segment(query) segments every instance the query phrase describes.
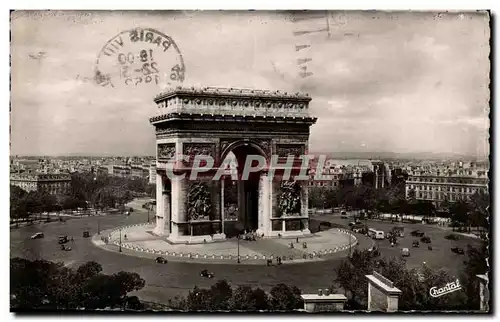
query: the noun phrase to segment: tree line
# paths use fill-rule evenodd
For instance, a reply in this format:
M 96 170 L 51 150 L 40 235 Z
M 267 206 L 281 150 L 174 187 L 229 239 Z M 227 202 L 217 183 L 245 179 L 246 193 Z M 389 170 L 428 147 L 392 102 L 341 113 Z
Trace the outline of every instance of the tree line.
M 410 190 L 407 199 L 405 188 L 405 182 L 400 182 L 385 188 L 377 189 L 369 185 L 350 186 L 337 188 L 331 187 L 309 187 L 309 208 L 317 208 L 330 209 L 336 207 L 343 207 L 348 210 L 367 210 L 370 214 L 386 213 L 421 216 L 428 219 L 436 216 L 445 217 L 449 217 L 456 226 L 469 226 L 469 231 L 471 226 L 476 227 L 489 227 L 488 222 L 490 198 L 489 194 L 481 191 L 474 193 L 468 200 L 461 200 L 453 203 L 445 200 L 441 205 L 439 209 L 430 201 L 420 200 L 416 199 L 414 190 Z
M 79 208 L 86 209 L 90 208 L 102 210 L 112 208 L 122 208 L 136 196 L 149 196 L 154 198 L 156 189 L 154 185 L 148 183 L 147 179 L 139 178 L 125 178 L 107 175 L 108 174 L 95 174 L 90 172 L 82 173 L 75 172 L 71 174 L 71 189 L 67 194 L 59 195 L 52 195 L 42 191 L 33 191 L 27 192 L 16 186 L 10 185 L 10 209 L 11 219 L 31 219 L 34 214 L 40 214 L 44 212 L 59 212 L 65 210 L 75 210 Z
M 124 310 L 143 310 L 148 308 L 135 296 L 129 296 L 128 293 L 142 289 L 146 283 L 137 273 L 121 272 L 110 275 L 103 274 L 101 265 L 95 262 L 88 262 L 75 269 L 66 267 L 62 264 L 43 260 L 32 261 L 20 258 L 12 258 L 10 264 L 10 295 L 11 307 L 14 311 L 25 310 L 58 310 L 79 309 L 92 310 L 110 308 L 118 308 Z M 408 269 L 403 259 L 378 259 L 372 256 L 372 252 L 355 250 L 350 258 L 342 261 L 336 272 L 331 288 L 334 293 L 344 293 L 348 299 L 344 310 L 366 310 L 368 284 L 366 276 L 375 270 L 393 282 L 402 292 L 399 298 L 398 309 L 402 311 L 415 310 L 433 311 L 452 310 L 478 310 L 480 301 L 477 274 L 484 274 L 488 271 L 486 243 L 481 248 L 467 247 L 468 258 L 459 277 L 462 290 L 437 298 L 431 297 L 429 293 L 430 288 L 444 285 L 457 279 L 444 269 L 434 270 L 426 266 L 416 269 Z M 246 312 L 269 311 L 283 311 L 288 312 L 304 308 L 300 289 L 283 283 L 276 285 L 267 293 L 261 288 L 242 285 L 234 288 L 225 280 L 220 280 L 209 288 L 200 288 L 196 286 L 184 297 L 176 297 L 167 302 L 168 309 L 183 311 L 242 311 Z
M 122 271 L 111 275 L 103 274 L 101 265 L 95 262 L 88 262 L 75 269 L 67 268 L 63 264 L 44 260 L 31 261 L 23 258 L 12 258 L 10 262 L 10 306 L 13 311 L 38 310 L 54 310 L 85 309 L 92 310 L 109 308 L 134 309 L 144 309 L 142 304 L 136 296 L 128 296 L 129 292 L 140 290 L 144 287 L 145 281 L 136 273 L 131 273 Z
M 186 297 L 177 297 L 169 301 L 168 306 L 172 309 L 184 311 L 242 311 L 246 312 L 267 311 L 291 311 L 303 308 L 303 302 L 300 289 L 296 287 L 281 283 L 276 285 L 267 293 L 259 287 L 253 288 L 247 285 L 241 285 L 234 288 L 225 280 L 220 280 L 209 288 L 200 288 L 196 286 L 189 293 Z

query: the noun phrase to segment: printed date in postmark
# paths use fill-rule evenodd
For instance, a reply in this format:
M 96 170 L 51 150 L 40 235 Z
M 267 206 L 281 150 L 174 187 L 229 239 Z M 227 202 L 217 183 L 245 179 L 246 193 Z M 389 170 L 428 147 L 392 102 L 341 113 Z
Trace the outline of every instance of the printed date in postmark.
M 148 28 L 135 28 L 120 33 L 108 41 L 103 47 L 99 53 L 95 67 L 95 80 L 97 84 L 106 87 L 135 87 L 151 85 L 160 86 L 174 86 L 183 82 L 185 75 L 185 67 L 182 55 L 178 47 L 172 38 L 154 29 Z

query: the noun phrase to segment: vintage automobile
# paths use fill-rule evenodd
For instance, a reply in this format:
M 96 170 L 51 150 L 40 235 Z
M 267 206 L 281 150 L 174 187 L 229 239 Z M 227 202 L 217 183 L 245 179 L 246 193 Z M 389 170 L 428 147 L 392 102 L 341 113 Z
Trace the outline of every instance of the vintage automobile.
M 427 243 L 431 243 L 431 239 L 427 236 L 423 236 L 420 240 L 421 242 L 429 244 Z
M 209 278 L 213 278 L 214 276 L 214 274 L 205 269 L 201 271 L 200 274 L 201 277 Z
M 373 246 L 375 247 L 369 249 L 370 253 L 372 257 L 376 257 L 380 256 L 380 252 L 377 246 Z
M 59 236 L 58 241 L 59 244 L 64 244 L 68 242 L 69 242 L 68 236 Z
M 404 227 L 397 227 L 397 226 L 392 228 L 391 232 L 398 237 L 404 237 Z
M 84 239 L 85 238 L 89 238 L 90 236 L 90 235 L 89 231 L 84 231 L 83 234 Z
M 31 239 L 35 239 L 44 238 L 44 234 L 41 232 L 39 232 L 31 236 Z
M 156 263 L 163 264 L 167 264 L 168 262 L 168 260 L 166 258 L 162 257 L 158 257 L 155 259 Z
M 419 230 L 415 230 L 411 232 L 411 236 L 418 237 L 422 237 L 426 234 L 425 233 Z
M 346 212 L 347 211 L 342 211 L 341 214 L 341 218 L 344 219 L 348 219 L 349 217 Z
M 413 240 L 412 247 L 417 247 L 418 249 L 419 245 L 419 241 L 415 240 L 414 242 Z
M 72 248 L 63 244 L 61 246 L 61 250 L 66 251 L 71 251 L 72 249 Z
M 410 250 L 407 248 L 402 248 L 401 255 L 403 257 L 409 257 L 410 255 Z
M 462 248 L 454 247 L 450 249 L 452 250 L 451 251 L 457 254 L 463 255 L 464 254 L 464 250 Z

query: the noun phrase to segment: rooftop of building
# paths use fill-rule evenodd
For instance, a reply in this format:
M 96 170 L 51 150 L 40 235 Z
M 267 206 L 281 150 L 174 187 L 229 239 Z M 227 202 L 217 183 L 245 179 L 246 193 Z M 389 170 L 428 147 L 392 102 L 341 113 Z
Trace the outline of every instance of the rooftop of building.
M 315 122 L 316 118 L 309 115 L 308 108 L 311 98 L 308 94 L 298 93 L 290 93 L 278 90 L 272 91 L 268 90 L 225 88 L 206 87 L 200 88 L 191 88 L 177 87 L 161 93 L 154 99 L 158 107 L 158 115 L 150 119 L 150 123 L 163 122 L 173 118 L 178 119 L 186 116 L 191 117 L 199 116 L 199 121 L 210 121 L 215 115 L 218 121 L 221 116 L 229 120 L 233 117 L 241 117 L 260 122 L 266 121 L 271 117 L 273 121 L 288 120 L 294 120 L 298 122 L 302 119 Z
M 10 178 L 12 180 L 35 181 L 66 181 L 71 180 L 71 175 L 68 173 L 11 173 Z
M 195 86 L 187 87 L 178 86 L 176 87 L 167 89 L 167 90 L 160 93 L 155 97 L 155 101 L 170 97 L 181 95 L 204 96 L 228 97 L 257 98 L 266 98 L 289 99 L 309 101 L 311 100 L 310 94 L 297 92 L 291 93 L 279 90 L 266 90 L 243 88 L 236 88 L 214 87 L 209 86 L 205 87 L 193 87 Z

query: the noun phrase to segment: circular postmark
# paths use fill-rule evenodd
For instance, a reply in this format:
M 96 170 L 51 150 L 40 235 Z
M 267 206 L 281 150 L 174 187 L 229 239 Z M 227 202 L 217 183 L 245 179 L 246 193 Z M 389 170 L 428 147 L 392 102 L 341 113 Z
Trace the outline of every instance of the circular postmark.
M 133 88 L 143 86 L 174 86 L 183 82 L 185 75 L 185 67 L 182 55 L 178 47 L 172 38 L 154 29 L 148 28 L 136 28 L 124 31 L 109 40 L 102 48 L 98 55 L 95 66 L 95 80 L 97 84 L 105 87 L 109 86 L 114 88 L 119 87 L 124 87 Z

